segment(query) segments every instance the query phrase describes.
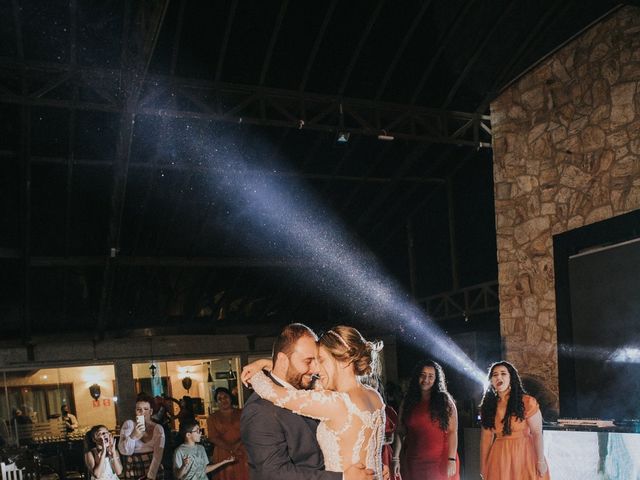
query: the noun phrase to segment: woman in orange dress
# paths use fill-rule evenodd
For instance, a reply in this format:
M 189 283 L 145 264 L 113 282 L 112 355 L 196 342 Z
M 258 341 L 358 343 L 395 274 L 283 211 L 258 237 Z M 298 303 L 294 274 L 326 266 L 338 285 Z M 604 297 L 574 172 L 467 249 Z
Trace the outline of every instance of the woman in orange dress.
M 458 423 L 455 402 L 447 390 L 444 373 L 441 366 L 436 361 L 426 360 L 417 364 L 412 373 L 407 393 L 400 409 L 399 425 L 394 444 L 393 473 L 397 478 L 401 475 L 403 480 L 459 480 L 459 459 L 457 454 L 458 438 L 457 433 Z M 403 461 L 400 465 L 400 451 L 403 455 Z
M 506 361 L 493 363 L 489 370 L 490 385 L 485 392 L 481 404 L 481 428 L 480 461 L 481 475 L 484 480 L 536 480 L 541 478 L 551 480 L 547 463 L 544 457 L 542 426 L 542 417 L 537 401 L 524 391 L 521 380 L 515 367 Z
M 215 475 L 216 480 L 249 480 L 249 475 L 246 451 L 241 442 L 240 431 L 240 425 L 241 409 L 233 408 L 231 392 L 227 388 L 219 387 L 214 390 L 214 398 L 220 410 L 207 417 L 207 432 L 209 441 L 214 445 L 213 463 L 217 463 L 234 456 L 235 462 L 227 465 L 218 470 Z

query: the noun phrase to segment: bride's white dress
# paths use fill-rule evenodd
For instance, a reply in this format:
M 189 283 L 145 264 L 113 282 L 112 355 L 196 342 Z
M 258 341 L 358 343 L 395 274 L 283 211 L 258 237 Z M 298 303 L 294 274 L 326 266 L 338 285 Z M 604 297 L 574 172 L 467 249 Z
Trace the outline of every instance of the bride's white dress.
M 317 439 L 324 457 L 325 469 L 329 471 L 342 472 L 351 465 L 361 463 L 374 471 L 376 479 L 382 480 L 382 458 L 381 454 L 384 436 L 385 414 L 383 402 L 380 408 L 373 411 L 362 410 L 353 402 L 347 393 L 324 390 L 299 390 L 277 386 L 262 372 L 258 372 L 251 379 L 252 387 L 259 396 L 281 407 L 289 409 L 295 413 L 320 420 L 317 431 Z

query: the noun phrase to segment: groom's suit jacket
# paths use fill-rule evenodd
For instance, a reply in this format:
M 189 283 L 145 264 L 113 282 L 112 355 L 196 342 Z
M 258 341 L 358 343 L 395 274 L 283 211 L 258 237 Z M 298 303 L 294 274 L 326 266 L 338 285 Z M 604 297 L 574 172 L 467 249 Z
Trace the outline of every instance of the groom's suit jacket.
M 322 453 L 316 439 L 317 421 L 298 415 L 262 399 L 254 392 L 246 402 L 241 415 L 241 437 L 248 454 L 251 480 L 342 480 L 343 473 L 325 471 Z

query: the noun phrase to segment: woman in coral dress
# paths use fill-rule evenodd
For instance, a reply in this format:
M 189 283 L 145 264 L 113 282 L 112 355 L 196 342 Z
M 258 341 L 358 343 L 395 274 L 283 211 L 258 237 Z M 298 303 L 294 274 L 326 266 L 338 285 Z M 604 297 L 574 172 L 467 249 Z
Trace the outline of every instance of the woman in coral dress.
M 408 390 L 400 409 L 399 427 L 394 444 L 393 474 L 402 476 L 402 480 L 459 480 L 459 459 L 457 453 L 457 410 L 453 399 L 447 390 L 444 373 L 440 365 L 436 361 L 428 360 L 417 364 L 412 374 Z M 403 456 L 402 465 L 399 457 L 402 450 Z
M 537 401 L 523 390 L 521 380 L 515 367 L 504 360 L 491 365 L 489 372 L 490 385 L 486 390 L 481 403 L 481 456 L 480 463 L 482 478 L 486 480 L 537 480 L 541 478 L 551 480 L 544 454 L 542 430 L 542 417 Z
M 241 442 L 240 433 L 240 424 L 241 410 L 233 408 L 231 391 L 223 387 L 219 387 L 214 392 L 214 397 L 220 409 L 207 418 L 207 432 L 209 441 L 214 445 L 213 463 L 221 462 L 233 455 L 235 462 L 224 466 L 215 473 L 216 480 L 249 480 L 247 457 L 245 449 Z

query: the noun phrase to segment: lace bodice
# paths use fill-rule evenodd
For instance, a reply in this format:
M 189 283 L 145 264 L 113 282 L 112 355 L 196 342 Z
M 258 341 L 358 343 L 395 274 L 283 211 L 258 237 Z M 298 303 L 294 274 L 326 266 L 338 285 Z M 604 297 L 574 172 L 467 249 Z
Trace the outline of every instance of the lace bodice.
M 346 393 L 338 393 L 348 410 L 347 416 L 344 420 L 344 425 L 338 431 L 330 428 L 326 420 L 321 420 L 317 430 L 317 439 L 323 453 L 325 461 L 325 468 L 330 471 L 342 472 L 346 463 L 342 458 L 341 450 L 347 455 L 351 449 L 351 457 L 348 465 L 362 462 L 376 473 L 376 478 L 382 478 L 381 465 L 381 450 L 383 442 L 384 432 L 385 414 L 383 408 L 371 412 L 359 410 Z M 350 450 L 343 436 L 344 434 L 345 438 L 351 429 L 351 437 L 355 431 L 355 442 L 350 442 L 354 445 Z
M 380 407 L 372 411 L 360 409 L 347 393 L 324 390 L 297 390 L 292 387 L 286 388 L 276 385 L 262 372 L 258 372 L 251 379 L 251 384 L 258 395 L 280 407 L 286 408 L 298 414 L 318 419 L 320 423 L 317 430 L 317 439 L 324 457 L 325 469 L 329 471 L 342 472 L 353 464 L 362 463 L 375 472 L 375 478 L 381 480 L 382 474 L 381 452 L 383 443 L 385 418 L 384 405 L 380 399 Z

